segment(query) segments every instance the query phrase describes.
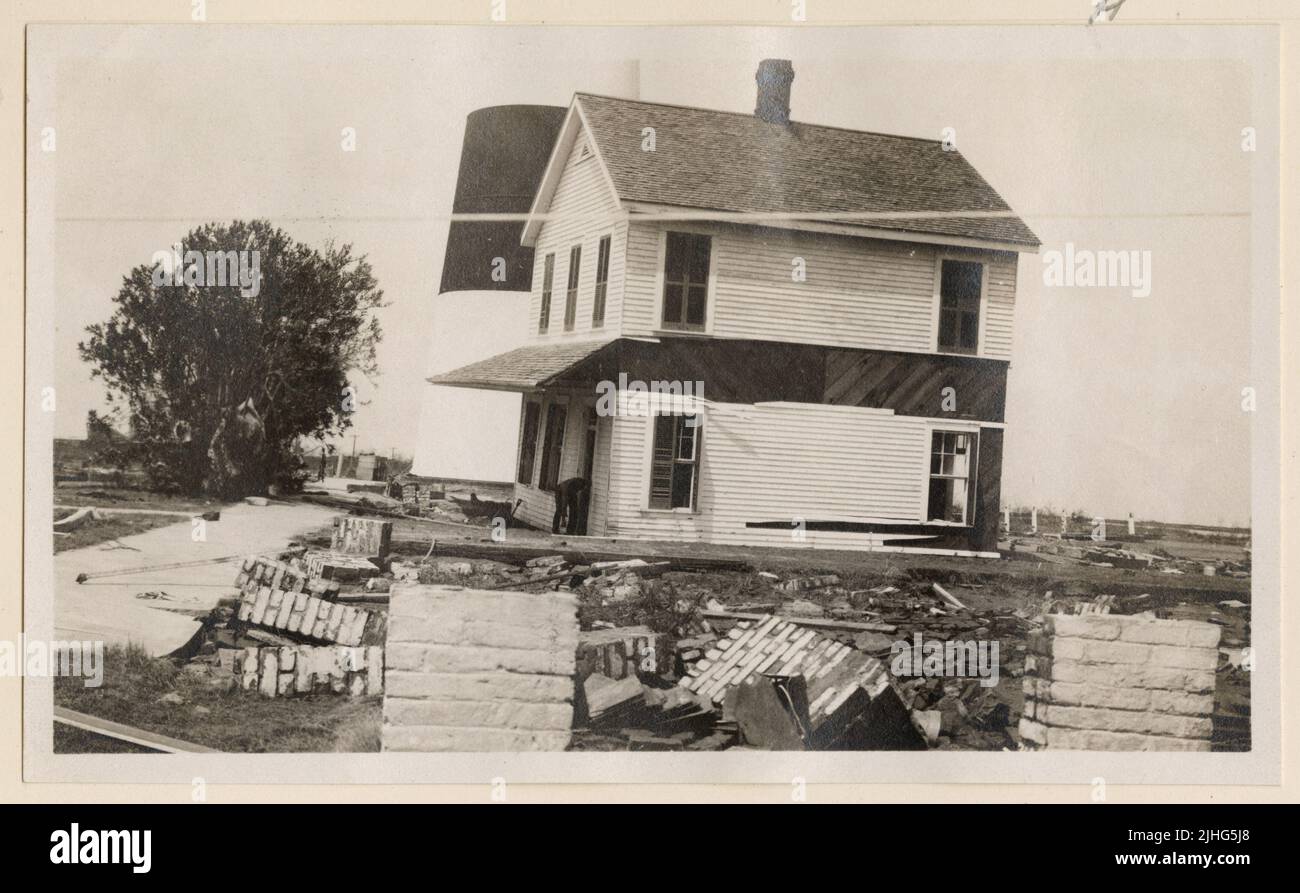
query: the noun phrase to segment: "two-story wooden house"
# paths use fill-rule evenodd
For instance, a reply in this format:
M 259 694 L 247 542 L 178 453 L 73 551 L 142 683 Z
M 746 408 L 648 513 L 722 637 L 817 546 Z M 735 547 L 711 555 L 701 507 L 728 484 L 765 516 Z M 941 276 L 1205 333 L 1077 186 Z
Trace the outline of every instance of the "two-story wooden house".
M 523 393 L 516 490 L 518 518 L 543 529 L 551 524 L 556 483 L 577 476 L 592 482 L 584 532 L 590 535 L 743 544 L 989 551 L 995 546 L 1018 253 L 1037 251 L 1038 239 L 962 156 L 935 141 L 790 122 L 791 63 L 767 59 L 759 69 L 757 111 L 750 115 L 577 94 L 569 108 L 521 239 L 536 250 L 527 346 L 429 379 L 437 384 Z

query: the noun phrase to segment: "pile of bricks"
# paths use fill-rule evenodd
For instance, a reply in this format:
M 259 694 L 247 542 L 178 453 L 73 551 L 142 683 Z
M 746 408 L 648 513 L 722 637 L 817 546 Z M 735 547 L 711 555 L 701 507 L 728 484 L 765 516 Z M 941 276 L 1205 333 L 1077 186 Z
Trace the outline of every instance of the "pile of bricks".
M 338 552 L 370 558 L 381 561 L 387 557 L 390 549 L 393 522 L 350 516 L 336 516 L 333 520 L 333 529 L 331 537 L 331 549 Z
M 764 620 L 738 623 L 687 670 L 679 685 L 724 707 L 724 720 L 734 715 L 731 695 L 743 685 L 756 683 L 764 677 L 803 677 L 799 689 L 808 716 L 800 718 L 807 745 L 822 748 L 853 734 L 864 749 L 873 749 L 888 738 L 896 747 L 913 746 L 915 734 L 906 710 L 884 664 L 861 651 L 774 615 Z
M 236 616 L 239 621 L 323 641 L 349 646 L 383 643 L 386 625 L 384 615 L 329 600 L 338 594 L 338 583 L 309 579 L 305 573 L 283 562 L 253 557 L 245 560 L 235 584 L 241 589 L 241 602 Z
M 382 520 L 350 516 L 336 516 L 333 520 L 330 549 L 309 551 L 302 558 L 309 577 L 343 583 L 361 582 L 379 575 L 386 564 L 391 544 L 392 522 Z
M 1112 615 L 1048 615 L 1042 631 L 1031 636 L 1024 683 L 1025 704 L 1020 727 L 1021 738 L 1028 744 L 1039 748 L 1077 750 L 1210 751 L 1213 707 L 1220 629 L 1210 623 Z
M 231 670 L 244 690 L 257 691 L 267 697 L 309 694 L 317 691 L 356 696 L 381 694 L 383 687 L 383 648 L 379 646 L 357 647 L 298 645 L 279 647 L 253 647 L 241 649 L 223 649 L 219 654 L 222 665 Z
M 380 569 L 368 559 L 333 551 L 313 550 L 305 553 L 303 560 L 307 575 L 313 579 L 329 580 L 337 584 L 359 582 L 379 575 Z
M 577 651 L 577 676 L 580 682 L 595 673 L 613 679 L 637 676 L 638 672 L 656 673 L 658 664 L 656 651 L 658 635 L 644 625 L 593 630 L 580 633 Z

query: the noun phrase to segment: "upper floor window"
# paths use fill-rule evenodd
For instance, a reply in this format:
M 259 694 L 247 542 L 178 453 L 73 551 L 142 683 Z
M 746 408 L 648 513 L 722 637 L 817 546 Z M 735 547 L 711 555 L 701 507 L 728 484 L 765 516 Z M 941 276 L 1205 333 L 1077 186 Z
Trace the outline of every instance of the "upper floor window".
M 938 349 L 946 352 L 974 354 L 978 352 L 979 320 L 984 265 L 980 262 L 945 260 L 941 261 Z
M 600 239 L 598 251 L 592 321 L 593 328 L 603 326 L 605 315 L 611 245 L 611 236 L 605 236 Z
M 574 245 L 571 250 L 567 278 L 566 302 L 565 307 L 564 324 L 565 331 L 573 331 L 576 318 L 576 307 L 581 258 L 581 245 Z
M 665 327 L 695 329 L 705 328 L 711 246 L 711 236 L 687 233 L 667 232 L 664 277 L 663 314 L 662 322 Z
M 539 325 L 538 334 L 544 334 L 548 331 L 551 306 L 554 272 L 554 253 L 545 255 Z

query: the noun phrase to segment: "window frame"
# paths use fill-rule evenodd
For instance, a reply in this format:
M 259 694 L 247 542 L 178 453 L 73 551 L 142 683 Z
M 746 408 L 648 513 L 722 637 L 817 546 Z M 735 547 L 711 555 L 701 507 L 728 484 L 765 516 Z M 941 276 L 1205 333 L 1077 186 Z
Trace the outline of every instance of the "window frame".
M 555 252 L 550 252 L 545 256 L 543 265 L 538 334 L 543 335 L 548 334 L 549 328 L 554 280 Z
M 538 434 L 541 428 L 542 404 L 540 400 L 524 398 L 522 411 L 523 415 L 520 422 L 521 432 L 521 439 L 517 458 L 516 483 L 531 487 L 535 478 Z M 534 410 L 531 438 L 529 434 L 529 410 Z M 525 454 L 529 458 L 526 467 L 524 461 Z
M 656 295 L 655 322 L 656 330 L 676 334 L 707 334 L 712 331 L 714 302 L 716 288 L 718 237 L 715 233 L 680 227 L 660 231 L 656 281 Z M 668 247 L 673 235 L 709 239 L 708 268 L 703 284 L 704 290 L 704 318 L 702 323 L 670 322 L 666 320 L 668 280 Z M 679 284 L 686 286 L 682 309 L 682 320 L 686 319 L 688 313 L 690 288 L 697 287 L 689 278 Z
M 987 318 L 989 259 L 952 252 L 939 252 L 935 261 L 931 343 L 937 354 L 960 356 L 983 356 L 985 345 L 985 327 Z M 957 329 L 958 347 L 943 346 L 940 341 L 943 306 L 943 267 L 946 262 L 974 264 L 980 266 L 980 291 L 975 311 L 977 315 L 976 326 L 976 342 L 973 349 L 960 348 L 960 314 L 970 312 L 959 307 L 955 310 L 959 316 Z
M 649 512 L 664 513 L 694 514 L 699 512 L 699 495 L 702 472 L 704 416 L 698 410 L 695 414 L 676 412 L 652 412 L 649 417 L 646 466 L 647 474 L 644 490 L 645 497 L 644 510 Z M 657 434 L 660 421 L 673 423 L 672 441 L 674 454 L 670 460 L 672 467 L 669 478 L 667 505 L 656 505 L 654 492 Z M 672 506 L 675 483 L 676 469 L 689 465 L 692 474 L 689 505 Z M 680 457 L 681 429 L 688 426 L 693 430 L 692 441 L 692 456 L 688 459 Z
M 542 462 L 538 475 L 537 489 L 547 492 L 553 491 L 561 480 L 560 476 L 564 453 L 564 444 L 568 422 L 568 407 L 567 402 L 557 400 L 546 403 L 545 421 L 541 428 L 542 432 Z M 558 410 L 559 416 L 558 437 L 554 443 L 554 462 L 550 462 L 552 455 L 551 426 L 550 422 L 553 412 Z M 554 480 L 548 482 L 548 472 L 554 466 Z
M 563 329 L 567 333 L 575 330 L 577 303 L 580 284 L 582 247 L 580 242 L 571 247 L 569 255 L 568 268 L 566 272 L 566 296 Z
M 612 248 L 612 233 L 598 239 L 598 251 L 593 298 L 592 321 L 592 328 L 600 328 L 604 326 L 608 292 L 609 269 L 611 260 Z
M 978 428 L 938 424 L 926 428 L 925 469 L 925 481 L 921 511 L 922 522 L 928 524 L 967 527 L 974 526 L 977 493 L 980 432 Z M 932 518 L 930 508 L 932 483 L 936 478 L 944 480 L 963 480 L 967 482 L 962 521 L 953 521 L 946 517 Z M 936 435 L 951 435 L 964 436 L 968 438 L 966 475 L 943 474 L 942 469 L 937 473 L 933 471 L 934 449 L 934 439 Z

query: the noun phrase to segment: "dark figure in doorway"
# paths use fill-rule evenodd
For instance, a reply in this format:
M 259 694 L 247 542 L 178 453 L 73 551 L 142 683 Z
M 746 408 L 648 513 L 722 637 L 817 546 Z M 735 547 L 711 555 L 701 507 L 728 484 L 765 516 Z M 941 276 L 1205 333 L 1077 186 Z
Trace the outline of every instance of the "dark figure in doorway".
M 552 534 L 558 534 L 562 523 L 567 522 L 566 533 L 573 535 L 580 534 L 580 523 L 585 521 L 585 499 L 590 488 L 590 483 L 586 478 L 574 477 L 560 482 L 555 489 L 555 511 L 552 528 Z

